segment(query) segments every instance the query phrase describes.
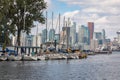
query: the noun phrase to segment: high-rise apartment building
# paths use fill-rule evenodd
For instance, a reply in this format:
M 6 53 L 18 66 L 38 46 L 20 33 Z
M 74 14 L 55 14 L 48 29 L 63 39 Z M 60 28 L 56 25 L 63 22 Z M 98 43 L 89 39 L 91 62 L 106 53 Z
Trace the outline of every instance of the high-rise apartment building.
M 90 40 L 93 39 L 94 27 L 94 23 L 92 22 L 88 22 L 88 27 L 90 36 Z

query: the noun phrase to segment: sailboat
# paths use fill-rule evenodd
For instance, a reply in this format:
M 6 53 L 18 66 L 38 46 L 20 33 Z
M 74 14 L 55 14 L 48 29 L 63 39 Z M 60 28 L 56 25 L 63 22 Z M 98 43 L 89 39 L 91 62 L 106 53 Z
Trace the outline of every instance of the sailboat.
M 4 53 L 0 53 L 0 61 L 6 61 L 7 60 L 7 56 L 5 55 L 1 55 Z
M 33 56 L 29 55 L 31 56 L 25 55 L 23 57 L 24 62 L 25 61 L 37 61 L 38 60 L 37 56 Z
M 8 60 L 11 61 L 18 61 L 22 60 L 22 56 L 20 56 L 10 55 L 9 57 L 8 55 Z

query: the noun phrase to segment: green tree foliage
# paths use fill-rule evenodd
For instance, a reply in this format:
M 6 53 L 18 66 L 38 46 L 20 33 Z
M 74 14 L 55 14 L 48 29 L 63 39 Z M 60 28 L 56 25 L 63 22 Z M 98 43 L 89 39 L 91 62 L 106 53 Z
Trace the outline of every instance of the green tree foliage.
M 34 27 L 33 24 L 34 21 L 39 21 L 37 22 L 43 23 L 45 22 L 45 18 L 43 14 L 43 13 L 46 8 L 46 4 L 44 0 L 0 0 L 0 27 L 4 26 L 3 27 L 7 30 L 6 31 L 8 30 L 10 32 L 6 34 L 10 34 L 9 33 L 15 34 L 16 31 L 17 33 L 17 41 L 19 46 L 20 44 L 20 40 L 21 32 L 23 31 L 27 33 L 27 34 L 30 33 L 32 27 Z

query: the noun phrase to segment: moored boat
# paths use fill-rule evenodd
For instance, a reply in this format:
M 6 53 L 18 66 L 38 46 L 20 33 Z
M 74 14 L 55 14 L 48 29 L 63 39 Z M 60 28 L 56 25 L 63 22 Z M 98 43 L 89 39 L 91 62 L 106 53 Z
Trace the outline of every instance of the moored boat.
M 45 55 L 41 55 L 37 57 L 39 61 L 40 60 L 46 60 L 46 56 Z
M 21 56 L 17 56 L 12 55 L 8 56 L 8 60 L 11 61 L 19 61 L 23 58 Z
M 24 55 L 23 58 L 24 61 L 37 61 L 38 60 L 37 56 L 32 56 Z
M 0 56 L 0 61 L 6 61 L 7 60 L 7 56 Z

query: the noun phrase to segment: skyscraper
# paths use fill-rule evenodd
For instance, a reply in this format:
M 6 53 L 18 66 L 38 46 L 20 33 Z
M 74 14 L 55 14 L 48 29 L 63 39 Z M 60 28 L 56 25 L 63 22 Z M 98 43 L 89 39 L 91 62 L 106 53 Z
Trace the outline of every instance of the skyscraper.
M 98 44 L 101 45 L 103 44 L 102 35 L 102 33 L 100 32 L 94 32 L 95 38 L 96 39 L 98 40 Z
M 65 38 L 64 41 L 65 41 L 64 44 L 65 42 L 67 49 L 70 45 L 70 27 L 64 27 L 63 26 L 62 31 L 66 33 L 64 33 Z
M 103 44 L 105 44 L 105 35 L 106 37 L 105 31 L 106 30 L 102 29 L 103 39 Z
M 79 39 L 79 44 L 84 43 L 84 44 L 88 44 L 89 43 L 88 38 L 89 40 L 89 32 L 88 27 L 87 27 L 83 25 L 82 24 L 79 28 L 79 33 L 78 31 Z
M 47 40 L 47 29 L 43 29 L 45 30 L 42 30 L 42 43 L 45 43 Z
M 84 32 L 84 25 L 80 25 L 82 26 L 79 26 L 78 37 L 78 39 L 79 37 L 78 42 L 80 46 L 83 42 Z
M 89 31 L 90 35 L 89 33 L 90 37 L 90 40 L 93 39 L 94 27 L 94 23 L 92 22 L 88 22 L 88 27 Z
M 54 41 L 55 34 L 55 30 L 54 29 L 50 29 L 49 34 L 49 41 Z
M 72 26 L 71 28 L 70 26 L 70 39 L 71 47 L 72 45 L 73 47 L 76 42 L 76 23 L 74 22 Z

